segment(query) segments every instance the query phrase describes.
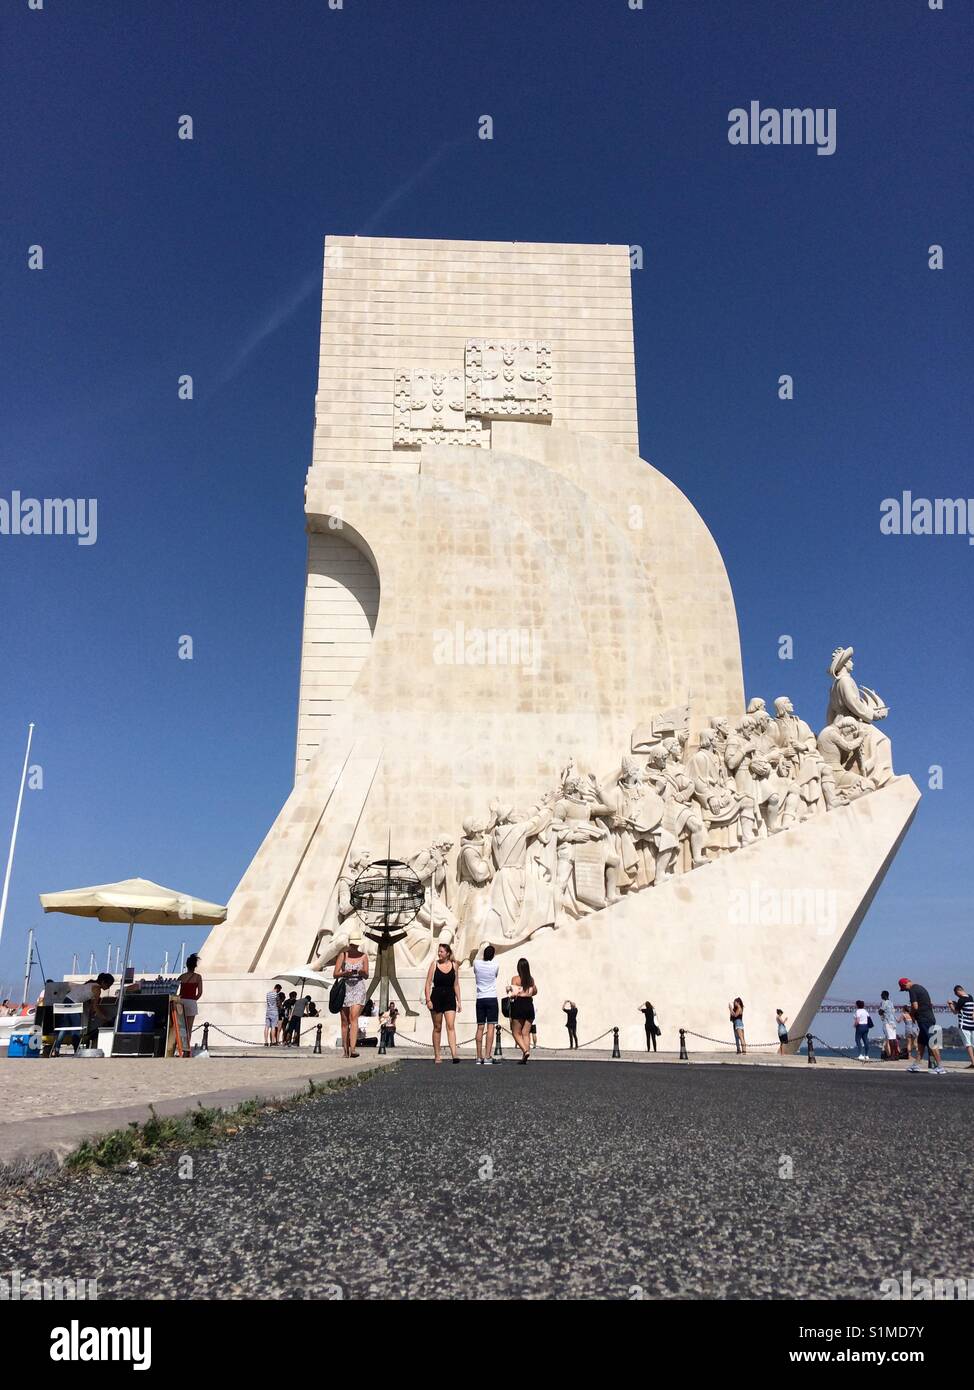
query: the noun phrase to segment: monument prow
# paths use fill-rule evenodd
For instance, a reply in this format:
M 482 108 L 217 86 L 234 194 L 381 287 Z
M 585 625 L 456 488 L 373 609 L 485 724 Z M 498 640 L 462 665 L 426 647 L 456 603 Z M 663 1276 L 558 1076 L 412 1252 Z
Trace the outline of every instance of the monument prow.
M 894 778 L 883 701 L 852 678 L 852 648 L 833 652 L 828 723 L 817 736 L 781 696 L 772 717 L 760 699 L 745 707 L 737 618 L 725 566 L 705 522 L 675 484 L 638 456 L 628 248 L 328 238 L 317 425 L 305 499 L 308 557 L 295 787 L 231 900 L 226 923 L 211 934 L 203 958 L 208 975 L 253 976 L 256 1000 L 275 970 L 298 960 L 328 961 L 341 943 L 352 870 L 392 845 L 425 885 L 426 905 L 396 948 L 401 977 L 422 971 L 441 941 L 467 960 L 488 940 L 501 952 L 527 952 L 547 983 L 538 1011 L 546 1028 L 560 1024 L 552 999 L 574 998 L 586 1019 L 637 1029 L 625 1016 L 649 990 L 667 1021 L 742 993 L 804 1021 L 827 986 L 910 819 L 918 794 L 909 779 Z M 833 895 L 828 930 L 795 931 L 728 919 L 728 899 L 764 882 L 772 893 L 796 887 Z M 383 302 L 381 324 L 368 306 Z

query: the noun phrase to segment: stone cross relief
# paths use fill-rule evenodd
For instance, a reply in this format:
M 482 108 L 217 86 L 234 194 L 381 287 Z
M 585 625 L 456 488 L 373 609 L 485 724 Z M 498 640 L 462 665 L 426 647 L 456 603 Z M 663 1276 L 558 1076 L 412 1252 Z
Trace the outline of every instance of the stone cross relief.
M 545 340 L 470 339 L 466 341 L 464 368 L 439 371 L 422 368 L 396 369 L 394 392 L 394 448 L 417 448 L 434 443 L 463 444 L 489 448 L 491 419 L 551 421 L 551 345 Z

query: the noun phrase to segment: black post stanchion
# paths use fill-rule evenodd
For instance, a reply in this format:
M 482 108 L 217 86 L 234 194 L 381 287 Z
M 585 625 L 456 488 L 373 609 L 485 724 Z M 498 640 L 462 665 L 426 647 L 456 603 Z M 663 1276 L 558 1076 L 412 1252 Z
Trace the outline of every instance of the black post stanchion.
M 494 1061 L 499 1062 L 503 1060 L 502 1050 L 501 1035 L 502 1030 L 499 1022 L 495 1028 L 495 1036 L 493 1054 Z
M 202 1043 L 202 1049 L 204 1052 L 208 1051 L 209 1039 L 209 1028 L 210 1026 L 208 1022 L 204 1022 L 203 1026 Z
M 377 1050 L 377 1055 L 386 1055 L 387 1051 L 386 1040 L 386 1028 L 380 1024 L 379 1043 Z
M 680 1045 L 679 1060 L 689 1060 L 686 1044 L 686 1031 L 682 1026 L 679 1030 Z
M 808 1064 L 817 1064 L 817 1059 L 815 1054 L 813 1036 L 810 1034 L 806 1035 L 807 1051 Z
M 616 1025 L 613 1029 L 613 1040 L 612 1059 L 617 1059 L 621 1058 L 621 1054 L 619 1046 L 619 1029 Z
M 316 1036 L 313 1050 L 313 1054 L 321 1054 L 322 1050 L 321 1044 L 322 1024 L 320 1022 L 316 1028 Z

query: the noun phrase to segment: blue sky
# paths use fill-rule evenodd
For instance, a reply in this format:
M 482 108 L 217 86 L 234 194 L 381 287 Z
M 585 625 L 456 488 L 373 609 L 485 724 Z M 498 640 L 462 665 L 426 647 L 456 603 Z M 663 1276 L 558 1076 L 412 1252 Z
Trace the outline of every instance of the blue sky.
M 916 821 L 834 985 L 834 994 L 873 996 L 905 971 L 943 996 L 958 979 L 971 984 L 970 634 L 973 549 L 963 537 L 880 535 L 880 501 L 905 489 L 929 498 L 971 495 L 971 435 L 971 7 L 955 0 L 932 12 L 925 1 L 650 0 L 637 12 L 624 0 L 492 0 L 491 5 L 317 0 L 158 0 L 6 5 L 2 51 L 5 212 L 0 270 L 5 310 L 0 495 L 98 497 L 98 544 L 82 548 L 68 538 L 1 537 L 0 840 L 5 854 L 29 718 L 45 786 L 27 794 L 0 964 L 0 983 L 20 977 L 27 927 L 36 926 L 49 973 L 119 935 L 39 914 L 37 892 L 137 873 L 225 901 L 289 790 L 295 727 L 303 575 L 302 492 L 313 426 L 322 237 L 326 233 L 640 244 L 645 267 L 633 275 L 641 451 L 691 497 L 723 550 L 738 604 L 748 694 L 788 695 L 816 728 L 825 714 L 828 656 L 837 642 L 856 646 L 858 675 L 888 700 L 895 761 L 925 792 Z M 836 108 L 837 152 L 728 144 L 728 111 L 749 104 Z M 143 929 L 135 963 L 156 968 L 180 933 Z M 44 270 L 27 270 L 27 247 L 44 246 Z M 777 399 L 780 374 L 794 376 L 795 400 Z M 944 270 L 929 270 L 927 246 L 944 245 Z M 176 139 L 181 114 L 193 115 L 194 141 Z M 177 399 L 178 376 L 195 379 L 194 401 Z M 192 634 L 196 659 L 177 660 L 177 641 Z M 794 637 L 794 660 L 778 660 L 779 635 Z M 481 114 L 494 117 L 494 140 L 476 138 Z M 932 764 L 943 766 L 943 790 L 927 790 Z

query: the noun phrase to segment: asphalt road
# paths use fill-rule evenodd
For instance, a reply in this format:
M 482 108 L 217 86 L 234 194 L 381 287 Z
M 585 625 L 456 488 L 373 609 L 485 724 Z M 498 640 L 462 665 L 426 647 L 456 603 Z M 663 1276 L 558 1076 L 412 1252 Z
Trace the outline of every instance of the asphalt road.
M 957 1251 L 969 1251 L 972 1208 L 969 1168 L 974 1088 L 963 1074 L 945 1077 L 884 1072 L 630 1064 L 573 1060 L 482 1067 L 408 1061 L 356 1088 L 267 1116 L 214 1149 L 195 1152 L 191 1177 L 178 1154 L 149 1169 L 61 1181 L 36 1188 L 0 1216 L 0 1272 L 25 1268 L 45 1277 L 98 1278 L 98 1298 L 454 1298 L 876 1298 L 880 1280 L 909 1268 L 915 1277 L 974 1276 L 974 1260 L 960 1270 Z M 117 1255 L 109 1268 L 101 1252 L 114 1244 Z

